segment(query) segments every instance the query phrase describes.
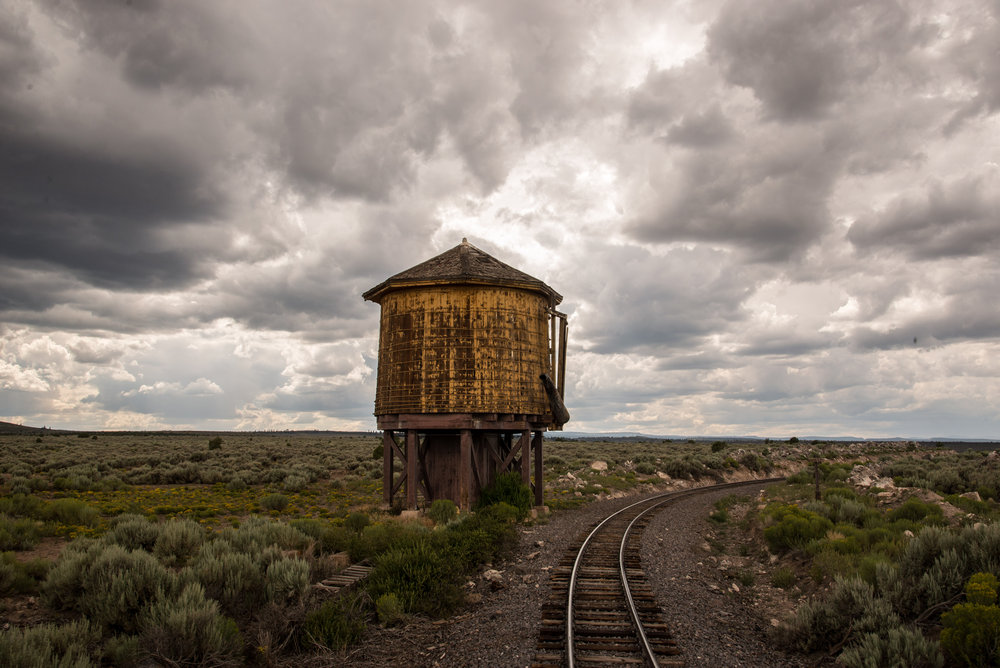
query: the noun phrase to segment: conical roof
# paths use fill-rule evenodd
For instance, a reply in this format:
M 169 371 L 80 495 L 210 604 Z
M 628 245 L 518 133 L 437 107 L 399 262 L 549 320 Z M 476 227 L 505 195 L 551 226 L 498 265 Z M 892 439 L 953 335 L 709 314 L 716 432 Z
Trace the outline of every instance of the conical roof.
M 543 293 L 551 299 L 553 305 L 559 304 L 563 297 L 543 282 L 500 261 L 472 245 L 463 237 L 462 244 L 387 279 L 361 295 L 364 299 L 376 302 L 386 293 L 398 289 L 423 285 L 464 284 L 496 285 L 526 289 Z

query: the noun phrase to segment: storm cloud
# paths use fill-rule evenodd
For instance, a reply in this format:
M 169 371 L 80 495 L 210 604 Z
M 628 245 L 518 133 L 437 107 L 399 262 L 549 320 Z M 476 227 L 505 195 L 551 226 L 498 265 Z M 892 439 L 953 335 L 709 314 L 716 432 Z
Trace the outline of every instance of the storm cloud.
M 995 2 L 750 1 L 577 3 L 352 0 L 281 7 L 247 0 L 107 2 L 0 0 L 0 419 L 73 428 L 371 428 L 379 309 L 359 296 L 375 284 L 467 239 L 558 290 L 571 320 L 567 401 L 577 430 L 713 434 L 995 437 L 1000 322 L 992 305 L 1000 285 L 1000 10 Z

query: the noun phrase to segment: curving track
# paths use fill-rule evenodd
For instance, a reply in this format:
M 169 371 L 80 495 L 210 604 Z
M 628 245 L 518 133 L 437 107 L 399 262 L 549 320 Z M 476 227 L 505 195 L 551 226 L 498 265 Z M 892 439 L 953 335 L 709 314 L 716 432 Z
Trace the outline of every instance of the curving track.
M 712 491 L 778 482 L 782 478 L 773 478 L 695 488 L 652 496 L 625 507 L 608 516 L 566 553 L 559 565 L 552 573 L 552 591 L 549 602 L 545 603 L 533 668 L 621 665 L 683 666 L 679 649 L 673 640 L 642 571 L 639 554 L 642 530 L 655 512 L 680 499 Z

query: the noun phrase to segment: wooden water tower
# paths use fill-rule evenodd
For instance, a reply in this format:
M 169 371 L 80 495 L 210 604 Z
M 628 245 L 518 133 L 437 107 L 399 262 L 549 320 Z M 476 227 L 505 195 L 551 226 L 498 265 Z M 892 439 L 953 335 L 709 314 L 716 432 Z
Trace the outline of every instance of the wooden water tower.
M 406 507 L 417 508 L 419 496 L 425 505 L 438 498 L 452 499 L 461 509 L 468 509 L 498 473 L 519 470 L 523 481 L 532 486 L 536 505 L 542 505 L 543 482 L 542 457 L 543 432 L 560 428 L 570 418 L 563 403 L 567 317 L 555 309 L 563 298 L 543 282 L 497 260 L 464 240 L 460 245 L 388 279 L 363 294 L 363 298 L 381 305 L 379 352 L 375 413 L 384 444 L 384 500 L 389 505 L 404 487 Z

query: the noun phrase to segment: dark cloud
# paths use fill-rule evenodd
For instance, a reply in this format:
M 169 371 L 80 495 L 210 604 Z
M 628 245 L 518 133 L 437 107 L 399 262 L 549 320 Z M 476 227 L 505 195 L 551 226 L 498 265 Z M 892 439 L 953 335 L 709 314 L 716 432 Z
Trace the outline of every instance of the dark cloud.
M 755 340 L 749 340 L 738 348 L 736 354 L 748 357 L 766 356 L 771 357 L 779 357 L 798 356 L 828 350 L 838 345 L 840 336 L 836 334 L 817 332 L 802 334 L 794 332 L 772 332 L 767 333 L 767 337 L 759 337 Z
M 902 252 L 915 259 L 925 260 L 938 258 L 994 255 L 1000 246 L 1000 173 L 995 169 L 984 175 L 969 176 L 945 183 L 933 182 L 920 194 L 897 197 L 883 209 L 860 219 L 851 226 L 846 238 L 862 253 L 883 251 Z
M 956 67 L 959 74 L 967 81 L 972 93 L 966 103 L 950 119 L 947 129 L 952 133 L 960 128 L 966 120 L 982 114 L 993 114 L 1000 110 L 1000 59 L 997 52 L 997 45 L 1000 41 L 1000 3 L 994 2 L 972 3 L 951 15 L 959 22 L 954 31 L 955 42 L 948 55 Z
M 720 10 L 718 19 L 708 32 L 708 54 L 721 68 L 729 82 L 752 89 L 765 108 L 767 115 L 782 120 L 811 120 L 825 115 L 834 107 L 844 104 L 851 94 L 879 69 L 885 60 L 899 58 L 929 35 L 930 30 L 920 25 L 914 26 L 904 7 L 895 3 L 828 0 L 821 2 L 789 2 L 770 0 L 763 2 L 730 2 Z
M 81 38 L 81 44 L 102 53 L 112 62 L 119 64 L 126 79 L 136 86 L 152 88 L 175 87 L 194 93 L 213 88 L 240 88 L 258 77 L 255 53 L 263 47 L 253 23 L 253 7 L 237 2 L 200 3 L 153 0 L 95 3 L 76 0 L 64 0 L 52 4 L 51 9 L 58 14 L 65 29 Z
M 3 17 L 0 21 L 0 89 L 7 91 L 7 95 L 15 94 L 24 95 L 32 89 L 34 84 L 34 77 L 44 69 L 46 59 L 45 55 L 37 45 L 34 33 L 28 21 L 27 13 L 24 8 L 5 3 L 2 6 Z M 0 99 L 0 113 L 10 113 L 7 108 L 10 102 Z
M 822 133 L 803 131 L 775 131 L 713 149 L 704 148 L 675 156 L 680 171 L 666 170 L 654 183 L 658 187 L 649 211 L 636 216 L 625 229 L 637 239 L 650 242 L 707 241 L 743 249 L 755 260 L 772 262 L 789 260 L 823 235 L 831 223 L 826 202 L 838 171 L 837 158 L 828 153 Z
M 592 270 L 575 280 L 574 291 L 587 297 L 588 309 L 574 318 L 575 335 L 591 343 L 591 350 L 598 353 L 689 350 L 700 345 L 702 337 L 730 328 L 743 318 L 739 305 L 753 290 L 748 274 L 730 264 L 726 253 L 704 250 L 675 250 L 660 256 L 630 247 L 611 247 L 606 249 L 594 248 L 590 253 Z
M 666 137 L 667 142 L 693 148 L 707 147 L 723 143 L 734 137 L 735 132 L 730 121 L 724 115 L 718 105 L 714 105 L 705 111 L 691 115 L 685 115 L 673 126 L 669 130 Z
M 911 308 L 911 312 L 893 317 L 890 312 L 877 327 L 867 323 L 860 324 L 848 332 L 847 342 L 858 350 L 885 349 L 928 349 L 955 343 L 983 341 L 995 341 L 1000 335 L 1000 313 L 990 306 L 1000 290 L 1000 274 L 997 270 L 995 260 L 989 257 L 969 261 L 965 272 L 952 276 L 944 283 L 935 286 L 934 301 L 921 308 Z M 917 285 L 910 294 L 905 295 L 910 301 L 919 303 L 926 292 Z M 924 271 L 933 276 L 934 267 L 926 264 Z
M 8 262 L 35 263 L 60 266 L 96 285 L 108 287 L 167 287 L 184 285 L 208 273 L 202 262 L 206 252 L 190 246 L 173 248 L 158 235 L 164 227 L 174 224 L 205 224 L 221 210 L 223 203 L 205 182 L 204 173 L 194 164 L 171 159 L 167 153 L 116 157 L 7 130 L 0 139 L 0 240 L 0 252 Z

